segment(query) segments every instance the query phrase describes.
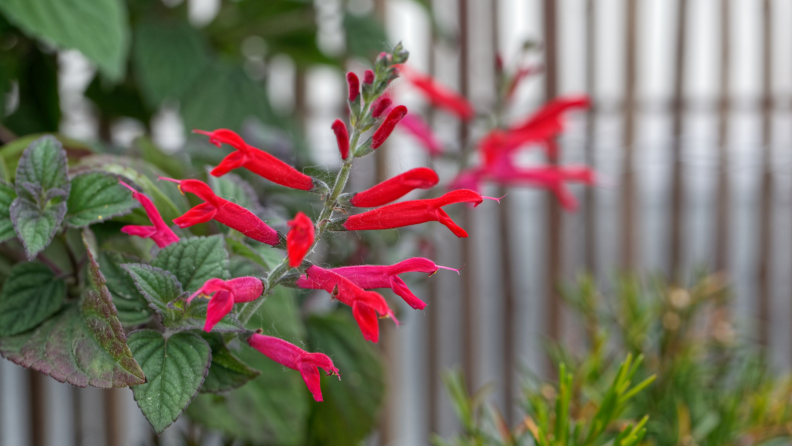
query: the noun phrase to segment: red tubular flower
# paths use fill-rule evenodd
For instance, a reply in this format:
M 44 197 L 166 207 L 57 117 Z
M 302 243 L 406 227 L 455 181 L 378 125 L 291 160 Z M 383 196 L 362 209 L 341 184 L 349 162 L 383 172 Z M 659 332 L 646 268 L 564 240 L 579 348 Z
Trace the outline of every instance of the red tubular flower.
M 208 332 L 224 317 L 231 311 L 233 304 L 253 301 L 260 297 L 263 292 L 263 283 L 256 277 L 249 276 L 226 280 L 215 278 L 207 280 L 201 288 L 200 288 L 187 299 L 188 304 L 197 296 L 205 296 L 210 298 L 204 330 Z
M 397 274 L 411 272 L 421 272 L 433 275 L 440 269 L 460 271 L 456 269 L 437 265 L 429 259 L 423 258 L 411 258 L 392 265 L 366 265 L 335 268 L 330 271 L 348 279 L 361 288 L 367 290 L 379 288 L 390 288 L 414 309 L 421 310 L 425 308 L 426 304 L 412 293 L 405 283 Z M 300 288 L 311 289 L 322 289 L 321 285 L 310 278 L 306 275 L 299 278 L 297 284 Z
M 377 344 L 379 334 L 378 317 L 391 317 L 398 326 L 399 322 L 388 306 L 384 298 L 378 293 L 364 290 L 348 279 L 332 271 L 315 266 L 311 266 L 306 272 L 306 277 L 315 284 L 316 288 L 325 290 L 342 303 L 352 307 L 353 316 L 357 322 L 365 339 Z
M 471 120 L 475 115 L 475 111 L 471 104 L 462 96 L 439 84 L 429 76 L 421 74 L 406 66 L 402 65 L 402 72 L 404 76 L 410 83 L 421 91 L 433 105 L 447 110 L 453 113 L 463 120 Z
M 375 101 L 372 105 L 371 112 L 373 118 L 378 118 L 392 106 L 392 100 L 387 96 L 382 96 Z
M 484 198 L 499 200 L 491 197 L 484 197 L 471 190 L 461 189 L 449 192 L 438 198 L 408 201 L 388 205 L 359 214 L 348 217 L 340 226 L 347 230 L 376 230 L 398 228 L 433 221 L 437 221 L 449 228 L 457 237 L 465 239 L 468 235 L 466 231 L 454 223 L 445 211 L 441 207 L 456 203 L 473 203 L 475 207 L 482 202 Z
M 384 121 L 372 136 L 372 143 L 371 148 L 376 149 L 382 145 L 385 142 L 401 119 L 407 114 L 407 108 L 403 104 L 392 109 L 387 116 Z
M 333 123 L 331 127 L 335 134 L 339 151 L 343 160 L 346 160 L 349 154 L 350 144 L 348 131 L 346 125 L 340 119 L 336 119 Z
M 280 243 L 281 239 L 279 234 L 249 210 L 237 204 L 217 196 L 207 184 L 201 181 L 192 179 L 182 180 L 177 180 L 161 177 L 161 179 L 177 183 L 182 193 L 192 193 L 206 202 L 194 207 L 178 218 L 174 219 L 175 224 L 183 228 L 214 220 L 240 232 L 249 237 L 264 243 L 274 246 Z
M 315 229 L 313 223 L 308 216 L 301 212 L 299 212 L 294 219 L 288 222 L 291 228 L 287 236 L 287 248 L 289 259 L 289 264 L 291 268 L 295 268 L 299 266 L 314 243 L 315 235 Z
M 151 199 L 136 190 L 124 182 L 119 180 L 119 183 L 128 188 L 132 193 L 133 198 L 141 204 L 153 226 L 131 225 L 126 225 L 120 229 L 123 233 L 144 238 L 150 238 L 156 243 L 159 248 L 163 248 L 175 242 L 179 241 L 179 238 L 164 221 Z
M 376 207 L 389 203 L 398 199 L 415 189 L 428 189 L 434 186 L 438 183 L 439 179 L 436 173 L 431 169 L 424 167 L 420 167 L 405 172 L 376 185 L 369 189 L 355 194 L 350 201 L 353 206 L 360 207 Z
M 423 147 L 429 152 L 430 156 L 437 156 L 443 153 L 442 145 L 437 139 L 428 124 L 419 117 L 415 115 L 407 115 L 399 122 L 399 127 L 404 129 L 418 139 Z
M 353 103 L 358 97 L 360 93 L 360 82 L 358 76 L 353 72 L 348 72 L 346 77 L 348 85 L 348 100 Z
M 307 387 L 317 402 L 323 402 L 321 390 L 319 368 L 323 369 L 327 375 L 339 375 L 339 371 L 333 364 L 329 357 L 320 353 L 309 353 L 290 343 L 278 338 L 255 333 L 248 340 L 249 345 L 274 361 L 286 367 L 300 372 Z
M 371 70 L 366 70 L 364 73 L 364 84 L 369 84 L 369 85 L 373 83 L 375 79 L 375 75 L 373 71 Z
M 200 130 L 193 130 L 197 133 L 208 135 L 211 143 L 219 147 L 223 144 L 228 144 L 237 150 L 225 157 L 220 164 L 211 171 L 211 175 L 219 178 L 232 170 L 243 167 L 254 173 L 263 177 L 277 184 L 296 189 L 308 191 L 314 190 L 318 186 L 311 177 L 300 172 L 293 167 L 264 151 L 249 145 L 236 133 L 227 129 L 219 129 L 212 132 L 208 132 Z
M 526 78 L 535 74 L 542 73 L 542 68 L 540 67 L 530 66 L 521 68 L 517 71 L 512 79 L 506 92 L 506 99 L 509 99 L 513 97 L 514 93 L 521 82 Z

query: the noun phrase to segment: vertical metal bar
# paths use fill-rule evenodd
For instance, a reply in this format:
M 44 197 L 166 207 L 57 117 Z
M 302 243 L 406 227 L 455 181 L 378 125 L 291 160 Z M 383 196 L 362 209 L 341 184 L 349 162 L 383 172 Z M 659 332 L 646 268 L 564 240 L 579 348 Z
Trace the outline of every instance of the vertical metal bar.
M 46 411 L 44 410 L 46 402 L 45 397 L 44 375 L 32 370 L 28 370 L 30 386 L 30 432 L 31 446 L 44 446 L 46 441 L 46 421 L 45 417 Z
M 596 111 L 597 106 L 594 97 L 596 86 L 596 50 L 597 46 L 596 33 L 596 0 L 587 0 L 586 7 L 586 72 L 586 90 L 591 100 L 591 105 L 587 115 L 587 120 L 585 152 L 585 163 L 593 168 L 595 164 Z M 596 196 L 595 189 L 588 187 L 585 191 L 584 219 L 585 223 L 585 260 L 586 268 L 591 275 L 597 277 L 596 250 Z
M 680 269 L 682 259 L 683 235 L 683 187 L 682 138 L 684 105 L 684 82 L 688 11 L 688 0 L 680 0 L 678 4 L 677 33 L 675 54 L 676 64 L 674 73 L 673 114 L 673 152 L 671 203 L 670 248 L 669 264 L 668 273 L 673 280 L 679 280 L 682 276 Z
M 626 23 L 625 99 L 624 112 L 624 155 L 622 168 L 623 182 L 621 189 L 622 213 L 622 268 L 631 270 L 636 268 L 635 225 L 635 192 L 634 157 L 636 106 L 637 48 L 637 0 L 627 0 Z
M 475 360 L 474 343 L 476 338 L 477 327 L 475 319 L 475 273 L 471 272 L 464 275 L 462 318 L 462 362 L 468 391 L 473 391 L 475 380 Z M 459 48 L 460 52 L 459 59 L 459 89 L 462 96 L 468 97 L 469 93 L 469 6 L 467 0 L 459 0 L 458 5 L 459 37 Z M 467 163 L 468 151 L 469 126 L 463 120 L 460 124 L 459 137 L 463 165 Z M 462 246 L 462 256 L 464 264 L 471 266 L 474 258 L 474 245 L 468 238 L 461 240 Z M 473 219 L 470 210 L 466 207 L 463 211 L 463 217 L 464 227 L 472 230 Z
M 762 96 L 761 100 L 762 114 L 763 174 L 762 172 L 759 254 L 760 258 L 758 284 L 758 320 L 760 329 L 759 338 L 761 344 L 768 345 L 770 330 L 770 294 L 769 273 L 772 254 L 771 238 L 772 224 L 772 174 L 771 170 L 772 146 L 772 23 L 771 0 L 763 0 L 763 57 Z
M 718 145 L 720 153 L 718 169 L 717 190 L 717 212 L 715 226 L 715 271 L 725 271 L 728 266 L 730 224 L 729 223 L 729 208 L 730 196 L 728 172 L 729 161 L 728 146 L 728 132 L 730 103 L 729 98 L 731 53 L 730 42 L 730 23 L 731 17 L 730 0 L 721 0 L 721 28 L 720 32 L 721 54 L 720 92 L 719 105 L 718 130 Z
M 550 339 L 556 340 L 560 339 L 561 331 L 561 299 L 557 291 L 557 287 L 562 271 L 562 226 L 563 222 L 561 208 L 557 201 L 548 195 L 549 200 L 547 227 L 548 236 L 547 269 L 547 332 Z M 557 0 L 544 0 L 545 61 L 545 90 L 547 101 L 555 98 L 558 92 L 557 77 Z M 554 374 L 554 364 L 548 363 L 549 376 Z M 548 164 L 557 164 L 559 159 L 548 159 Z
M 105 423 L 105 442 L 107 446 L 120 446 L 122 442 L 121 427 L 121 421 L 118 408 L 119 400 L 118 395 L 119 389 L 108 389 L 103 392 L 103 399 Z

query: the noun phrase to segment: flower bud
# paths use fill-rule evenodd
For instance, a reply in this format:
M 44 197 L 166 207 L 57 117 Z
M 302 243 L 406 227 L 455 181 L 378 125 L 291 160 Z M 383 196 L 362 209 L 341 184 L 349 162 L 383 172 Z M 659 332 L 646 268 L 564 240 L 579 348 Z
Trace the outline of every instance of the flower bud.
M 381 126 L 377 129 L 372 137 L 372 143 L 371 148 L 375 150 L 385 142 L 401 119 L 407 114 L 407 108 L 403 104 L 392 109 Z
M 339 151 L 343 160 L 346 160 L 349 154 L 350 144 L 348 131 L 346 126 L 340 119 L 336 119 L 333 123 L 331 128 L 335 134 Z

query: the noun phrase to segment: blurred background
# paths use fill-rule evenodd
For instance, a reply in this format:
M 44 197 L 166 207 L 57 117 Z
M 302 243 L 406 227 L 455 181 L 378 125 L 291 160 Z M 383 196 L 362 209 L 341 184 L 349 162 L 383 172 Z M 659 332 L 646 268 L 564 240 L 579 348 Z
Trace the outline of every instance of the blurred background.
M 136 138 L 145 136 L 175 159 L 206 144 L 190 135 L 189 129 L 233 128 L 301 167 L 336 168 L 340 165 L 330 123 L 346 114 L 344 71 L 362 71 L 376 54 L 400 41 L 410 53 L 410 65 L 465 95 L 484 117 L 496 107 L 496 54 L 508 68 L 528 63 L 543 66 L 543 72 L 521 83 L 505 116 L 520 119 L 549 99 L 566 94 L 590 94 L 591 110 L 572 113 L 561 139 L 561 163 L 589 164 L 601 175 L 598 187 L 573 189 L 582 206 L 575 213 L 562 213 L 545 190 L 489 187 L 484 195 L 508 195 L 499 206 L 488 203 L 463 217 L 471 238 L 459 240 L 438 224 L 404 237 L 411 253 L 422 242 L 422 253 L 443 265 L 463 268 L 461 277 L 447 271 L 415 284 L 414 293 L 430 304 L 423 312 L 404 312 L 400 330 L 385 323 L 380 347 L 386 362 L 387 395 L 374 432 L 365 442 L 369 445 L 422 445 L 433 431 L 447 437 L 459 427 L 441 382 L 441 372 L 461 366 L 472 390 L 491 383 L 493 403 L 514 421 L 513 396 L 525 370 L 550 378 L 553 373 L 542 346 L 547 338 L 572 347 L 583 342 L 581 321 L 561 306 L 556 285 L 588 271 L 605 291 L 614 275 L 626 270 L 688 284 L 698 272 L 723 272 L 733 287 L 732 308 L 738 328 L 767 349 L 772 369 L 785 372 L 791 363 L 792 274 L 792 125 L 792 3 L 781 0 L 174 0 L 95 0 L 114 10 L 119 21 L 95 32 L 92 55 L 37 40 L 17 29 L 2 0 L 0 4 L 0 75 L 7 86 L 0 138 L 4 143 L 30 133 L 57 132 L 79 144 L 101 144 L 118 152 L 140 150 Z M 187 422 L 183 419 L 155 441 L 128 390 L 74 389 L 0 360 L 0 445 L 181 445 Z M 358 191 L 410 168 L 427 165 L 437 170 L 444 185 L 458 173 L 453 155 L 474 144 L 491 126 L 486 117 L 466 124 L 429 106 L 407 83 L 395 83 L 399 101 L 431 122 L 448 156 L 431 159 L 408 134 L 396 133 L 383 152 L 356 163 L 350 189 Z M 77 8 L 67 1 L 28 0 L 43 7 Z M 122 54 L 107 50 L 118 40 Z M 205 444 L 222 444 L 218 437 Z

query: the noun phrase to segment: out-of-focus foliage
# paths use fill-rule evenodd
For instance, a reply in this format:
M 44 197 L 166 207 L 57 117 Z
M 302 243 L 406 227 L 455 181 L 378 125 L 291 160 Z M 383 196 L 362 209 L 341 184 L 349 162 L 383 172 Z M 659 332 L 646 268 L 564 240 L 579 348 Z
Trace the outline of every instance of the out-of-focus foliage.
M 578 444 L 559 440 L 557 413 L 569 413 L 570 428 L 578 423 L 589 424 L 600 408 L 590 401 L 605 401 L 619 359 L 627 354 L 642 358 L 631 367 L 632 383 L 657 376 L 655 382 L 631 398 L 623 411 L 633 419 L 646 414 L 644 445 L 764 445 L 787 444 L 792 434 L 792 379 L 775 375 L 767 363 L 764 349 L 739 330 L 731 314 L 728 289 L 719 275 L 703 277 L 689 289 L 672 286 L 659 280 L 644 282 L 634 277 L 623 277 L 615 284 L 612 294 L 603 296 L 588 276 L 564 290 L 565 300 L 582 323 L 585 347 L 579 352 L 554 343 L 547 346 L 554 362 L 569 365 L 560 369 L 561 382 L 557 385 L 541 384 L 535 379 L 529 379 L 519 400 L 526 416 L 516 429 L 510 430 L 494 409 L 488 408 L 489 417 L 474 415 L 484 409 L 482 398 L 466 399 L 457 378 L 449 378 L 449 392 L 460 414 L 465 433 L 455 444 L 464 445 L 525 444 L 518 441 L 527 429 L 539 444 Z M 540 439 L 549 432 L 555 435 L 546 442 Z M 601 440 L 579 444 L 605 444 Z M 608 430 L 613 436 L 618 430 Z

